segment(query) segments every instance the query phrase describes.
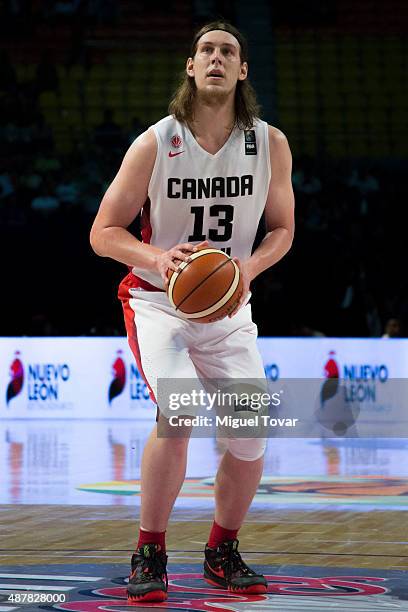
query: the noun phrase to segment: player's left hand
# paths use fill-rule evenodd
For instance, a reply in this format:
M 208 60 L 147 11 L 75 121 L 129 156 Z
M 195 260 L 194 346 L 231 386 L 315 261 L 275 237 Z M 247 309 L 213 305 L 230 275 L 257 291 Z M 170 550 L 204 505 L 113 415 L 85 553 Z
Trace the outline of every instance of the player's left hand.
M 236 315 L 236 314 L 240 309 L 247 298 L 248 293 L 250 289 L 250 283 L 252 279 L 249 272 L 249 267 L 248 262 L 241 262 L 236 256 L 233 260 L 239 268 L 243 285 L 243 289 L 241 297 L 236 307 L 228 316 L 230 318 Z

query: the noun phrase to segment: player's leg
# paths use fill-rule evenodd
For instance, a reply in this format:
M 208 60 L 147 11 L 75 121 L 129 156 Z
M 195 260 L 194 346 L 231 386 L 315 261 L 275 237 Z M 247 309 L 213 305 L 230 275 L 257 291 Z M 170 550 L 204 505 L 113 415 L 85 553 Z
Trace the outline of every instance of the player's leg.
M 164 601 L 167 597 L 167 586 L 165 534 L 169 516 L 184 479 L 189 431 L 184 431 L 184 436 L 176 437 L 166 437 L 166 422 L 161 415 L 160 437 L 156 425 L 144 449 L 141 470 L 141 519 L 138 543 L 131 562 L 132 569 L 128 586 L 128 597 L 130 601 Z M 188 378 L 197 376 L 184 341 L 184 333 L 187 323 L 174 315 L 174 311 L 169 305 L 165 294 L 146 292 L 140 292 L 134 299 L 124 304 L 124 309 L 129 342 L 141 373 L 148 385 L 153 398 L 157 397 L 157 382 L 159 378 L 179 377 Z
M 240 439 L 238 443 L 245 443 L 248 450 L 248 444 L 255 443 L 255 454 L 263 453 L 261 457 L 245 460 L 239 458 L 233 455 L 230 449 L 225 452 L 217 472 L 215 484 L 215 515 L 205 552 L 204 576 L 207 582 L 215 586 L 226 588 L 234 592 L 249 593 L 266 593 L 267 585 L 266 579 L 245 564 L 238 550 L 238 534 L 258 487 L 262 475 L 263 463 L 264 441 L 255 438 L 251 440 Z
M 168 522 L 172 509 L 185 477 L 188 444 L 190 431 L 186 429 L 182 438 L 167 437 L 162 433 L 166 423 L 160 422 L 160 431 L 163 437 L 158 436 L 156 425 L 145 446 L 142 459 L 141 472 L 141 502 L 139 535 L 135 553 L 132 557 L 131 564 L 132 572 L 129 578 L 128 590 L 128 601 L 133 602 L 150 602 L 164 601 L 167 597 L 167 577 L 166 566 L 167 562 L 165 536 Z M 166 422 L 163 416 L 159 415 L 160 420 Z
M 172 431 L 166 436 L 167 419 L 160 414 L 160 437 L 155 426 L 144 448 L 141 469 L 141 500 L 140 527 L 145 532 L 161 533 L 164 535 L 172 508 L 184 481 L 186 470 L 188 445 L 191 428 L 180 428 L 180 437 L 170 437 Z M 164 543 L 159 542 L 163 547 Z
M 258 459 L 247 461 L 238 459 L 227 449 L 220 463 L 217 473 L 215 483 L 215 524 L 219 526 L 228 526 L 229 529 L 236 531 L 234 538 L 244 521 L 246 515 L 257 490 L 262 475 L 264 459 L 263 455 Z M 210 535 L 209 545 L 212 546 L 218 544 L 216 534 Z M 245 482 L 245 486 L 241 485 Z
M 261 593 L 266 591 L 267 584 L 265 578 L 252 570 L 244 563 L 237 549 L 238 543 L 237 536 L 256 492 L 262 475 L 264 453 L 266 442 L 263 438 L 229 438 L 225 439 L 228 450 L 224 454 L 217 472 L 215 484 L 215 516 L 205 553 L 204 575 L 206 580 L 216 586 L 221 586 L 237 592 Z M 192 358 L 199 372 L 207 379 L 257 380 L 264 381 L 265 377 L 262 361 L 256 345 L 257 329 L 251 318 L 250 306 L 246 305 L 234 318 L 222 321 L 223 326 L 216 324 L 204 332 L 201 342 L 197 343 L 198 349 L 192 353 Z

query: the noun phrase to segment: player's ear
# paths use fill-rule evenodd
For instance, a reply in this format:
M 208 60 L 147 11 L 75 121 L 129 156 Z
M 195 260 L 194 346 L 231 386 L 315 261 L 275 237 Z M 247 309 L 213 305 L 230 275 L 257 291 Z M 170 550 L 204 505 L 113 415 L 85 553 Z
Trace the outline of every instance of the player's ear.
M 187 60 L 186 65 L 186 72 L 189 77 L 194 77 L 194 65 L 193 58 L 189 57 Z
M 247 78 L 248 72 L 248 66 L 247 62 L 243 62 L 241 65 L 240 71 L 238 79 L 240 80 L 244 80 Z

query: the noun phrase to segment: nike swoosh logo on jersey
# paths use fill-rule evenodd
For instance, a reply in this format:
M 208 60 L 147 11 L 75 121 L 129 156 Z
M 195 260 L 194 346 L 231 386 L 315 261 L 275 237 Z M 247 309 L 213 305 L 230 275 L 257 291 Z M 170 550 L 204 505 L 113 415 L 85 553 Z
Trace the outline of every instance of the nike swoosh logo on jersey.
M 174 152 L 174 153 L 170 151 L 168 154 L 169 157 L 171 158 L 179 155 L 183 153 L 184 153 L 184 151 L 176 152 Z

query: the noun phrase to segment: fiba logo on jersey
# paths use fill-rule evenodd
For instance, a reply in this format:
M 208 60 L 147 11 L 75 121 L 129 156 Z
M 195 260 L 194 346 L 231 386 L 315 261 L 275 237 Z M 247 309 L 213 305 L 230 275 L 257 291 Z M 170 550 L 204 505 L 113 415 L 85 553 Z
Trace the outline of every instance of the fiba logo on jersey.
M 176 149 L 179 149 L 183 144 L 181 137 L 177 134 L 171 138 L 171 146 Z
M 10 366 L 10 377 L 11 379 L 7 387 L 6 394 L 6 402 L 7 406 L 12 399 L 19 395 L 23 387 L 24 381 L 24 367 L 22 362 L 20 358 L 20 352 L 16 350 L 14 358 Z
M 256 155 L 257 153 L 257 148 L 255 130 L 246 130 L 244 131 L 245 147 L 245 154 L 248 155 Z
M 126 367 L 123 358 L 121 357 L 122 351 L 118 349 L 116 358 L 112 366 L 112 372 L 113 378 L 111 382 L 109 387 L 108 396 L 109 404 L 111 404 L 112 400 L 119 396 L 122 393 L 126 383 Z

